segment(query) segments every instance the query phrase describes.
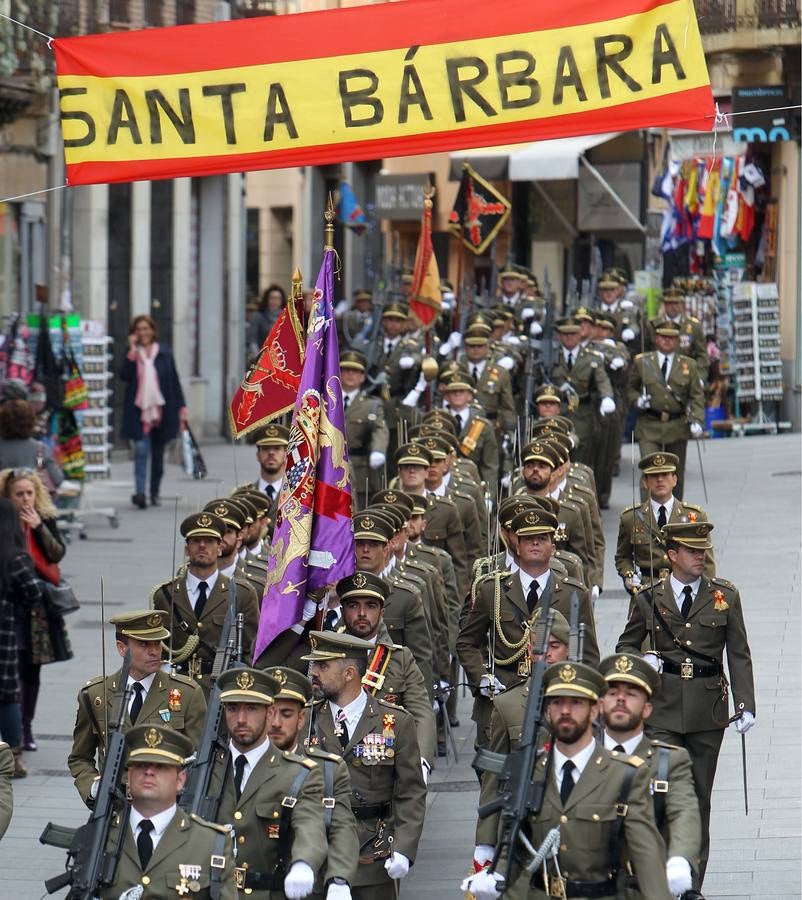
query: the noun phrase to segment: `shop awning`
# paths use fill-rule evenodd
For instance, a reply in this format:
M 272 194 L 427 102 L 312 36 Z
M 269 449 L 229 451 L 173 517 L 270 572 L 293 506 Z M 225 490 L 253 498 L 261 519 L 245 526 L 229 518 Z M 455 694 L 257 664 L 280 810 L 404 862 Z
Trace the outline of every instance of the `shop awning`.
M 606 133 L 593 135 L 536 142 L 527 144 L 509 145 L 458 151 L 451 154 L 450 180 L 460 180 L 463 163 L 468 162 L 477 173 L 488 180 L 541 181 L 577 179 L 579 170 L 579 158 L 588 150 L 617 137 L 619 133 Z

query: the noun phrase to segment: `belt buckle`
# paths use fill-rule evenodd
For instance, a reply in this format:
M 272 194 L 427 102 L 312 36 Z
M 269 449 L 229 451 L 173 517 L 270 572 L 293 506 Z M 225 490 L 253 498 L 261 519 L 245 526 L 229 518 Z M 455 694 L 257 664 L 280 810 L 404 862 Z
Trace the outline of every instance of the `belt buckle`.
M 225 856 L 213 854 L 210 859 L 210 868 L 224 869 L 226 864 L 226 860 Z
M 680 664 L 680 677 L 685 680 L 689 680 L 693 679 L 694 675 L 694 670 L 693 663 L 687 661 Z
M 652 782 L 653 792 L 656 793 L 668 793 L 669 787 L 668 781 L 664 780 L 655 780 Z
M 660 421 L 664 423 L 668 421 L 669 421 L 669 417 L 670 417 L 668 412 L 664 410 L 660 414 Z
M 297 798 L 293 796 L 285 796 L 281 802 L 281 806 L 286 808 L 293 809 L 297 803 Z
M 246 874 L 246 869 L 243 867 L 235 867 L 234 872 L 235 885 L 238 890 L 244 890 L 245 886 Z
M 332 797 L 322 797 L 322 806 L 327 809 L 334 809 L 336 802 L 336 798 Z

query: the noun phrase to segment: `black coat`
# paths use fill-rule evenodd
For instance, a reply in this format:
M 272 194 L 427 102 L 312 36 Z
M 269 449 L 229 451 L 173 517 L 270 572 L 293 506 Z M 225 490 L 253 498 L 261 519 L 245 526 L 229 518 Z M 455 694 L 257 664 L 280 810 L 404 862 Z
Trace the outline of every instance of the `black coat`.
M 165 401 L 161 423 L 153 432 L 164 442 L 174 439 L 179 432 L 179 412 L 186 404 L 171 349 L 164 344 L 160 344 L 155 363 L 160 389 Z M 141 411 L 135 404 L 138 383 L 136 362 L 128 360 L 127 352 L 118 370 L 118 376 L 126 385 L 121 431 L 121 437 L 130 440 L 140 440 L 144 436 L 141 421 Z

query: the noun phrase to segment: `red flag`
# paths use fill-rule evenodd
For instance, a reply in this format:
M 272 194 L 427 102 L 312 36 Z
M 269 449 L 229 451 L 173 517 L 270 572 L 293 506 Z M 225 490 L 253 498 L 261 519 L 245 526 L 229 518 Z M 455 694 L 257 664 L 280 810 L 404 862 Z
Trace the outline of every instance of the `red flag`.
M 303 364 L 304 348 L 304 305 L 299 283 L 293 290 L 293 295 L 281 313 L 264 342 L 257 356 L 234 395 L 229 410 L 231 424 L 234 437 L 238 438 L 295 407 Z
M 430 328 L 439 314 L 442 303 L 438 265 L 433 249 L 431 228 L 432 202 L 429 195 L 425 195 L 424 208 L 413 273 L 410 304 L 410 311 L 419 324 L 426 330 Z

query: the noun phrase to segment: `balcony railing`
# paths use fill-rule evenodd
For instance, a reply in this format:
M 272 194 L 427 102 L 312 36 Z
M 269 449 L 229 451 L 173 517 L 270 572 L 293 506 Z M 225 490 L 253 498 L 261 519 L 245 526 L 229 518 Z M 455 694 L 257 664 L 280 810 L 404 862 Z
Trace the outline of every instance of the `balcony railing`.
M 800 0 L 754 0 L 750 2 L 742 0 L 696 0 L 695 6 L 700 30 L 702 34 L 711 34 L 731 32 L 740 30 L 772 28 L 789 28 L 800 27 Z
M 802 15 L 800 7 L 800 0 L 758 0 L 757 7 L 758 28 L 775 28 L 779 27 L 796 28 L 802 26 Z

